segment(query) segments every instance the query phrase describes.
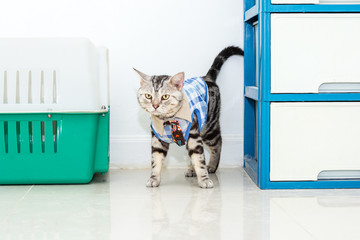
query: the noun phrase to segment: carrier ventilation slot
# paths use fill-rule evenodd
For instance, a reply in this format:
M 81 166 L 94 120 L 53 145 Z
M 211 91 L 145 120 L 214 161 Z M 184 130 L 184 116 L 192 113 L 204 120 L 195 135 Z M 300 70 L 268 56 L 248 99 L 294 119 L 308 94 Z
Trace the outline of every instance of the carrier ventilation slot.
M 56 75 L 56 71 L 53 71 L 53 103 L 56 104 L 57 102 L 57 88 Z
M 4 123 L 4 141 L 5 153 L 8 153 L 8 123 L 6 120 Z
M 32 86 L 32 74 L 30 70 L 29 73 L 28 78 L 29 76 L 28 85 L 28 103 L 31 104 L 32 104 L 32 90 L 31 92 Z
M 19 104 L 20 102 L 20 88 L 19 75 L 19 71 L 17 71 L 16 74 L 16 104 Z
M 57 153 L 57 147 L 58 131 L 57 121 L 53 121 L 52 123 L 53 127 L 53 135 L 54 149 L 54 153 Z
M 3 75 L 0 79 L 0 97 L 1 95 L 0 103 L 5 104 L 56 104 L 58 100 L 58 78 L 56 70 L 50 71 L 45 70 L 37 71 L 32 70 L 28 71 L 16 70 L 18 71 L 10 71 L 6 70 Z
M 3 93 L 3 103 L 6 104 L 8 103 L 8 98 L 7 91 L 8 93 L 7 87 L 8 89 L 7 84 L 7 71 L 5 71 L 4 74 L 4 78 Z
M 42 121 L 41 124 L 41 147 L 42 153 L 45 153 L 45 122 Z
M 58 153 L 59 130 L 61 127 L 61 121 L 4 121 L 0 123 L 1 128 L 0 131 L 4 133 L 0 140 L 1 146 L 0 152 L 6 153 L 7 154 L 12 153 L 10 154 L 18 153 L 16 154 L 29 153 Z
M 21 151 L 21 146 L 20 131 L 20 123 L 18 120 L 16 123 L 16 131 L 17 147 L 17 152 L 20 153 Z
M 30 122 L 28 123 L 29 133 L 29 147 L 30 153 L 33 153 L 33 126 L 32 122 Z

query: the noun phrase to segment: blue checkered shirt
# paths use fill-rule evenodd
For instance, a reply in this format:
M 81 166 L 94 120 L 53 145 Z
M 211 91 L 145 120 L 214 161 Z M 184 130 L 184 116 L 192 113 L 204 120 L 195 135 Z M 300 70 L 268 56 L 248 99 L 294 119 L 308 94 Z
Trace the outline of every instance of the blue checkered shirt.
M 200 77 L 196 77 L 194 78 L 188 79 L 184 81 L 183 89 L 185 93 L 188 100 L 191 114 L 191 119 L 193 119 L 195 113 L 197 116 L 199 127 L 200 132 L 204 127 L 207 119 L 208 101 L 208 90 L 207 85 L 204 80 Z M 162 136 L 156 131 L 152 122 L 152 128 L 154 133 L 159 140 L 169 143 L 173 143 L 171 129 L 169 125 L 164 127 L 164 132 Z M 188 139 L 191 126 L 192 123 L 186 120 L 174 117 L 176 118 L 171 120 L 178 120 L 182 131 L 186 142 Z

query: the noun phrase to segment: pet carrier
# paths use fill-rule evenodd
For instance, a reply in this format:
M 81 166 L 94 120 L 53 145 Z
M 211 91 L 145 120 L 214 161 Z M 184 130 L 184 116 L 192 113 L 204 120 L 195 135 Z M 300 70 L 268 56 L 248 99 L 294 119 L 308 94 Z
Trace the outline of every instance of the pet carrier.
M 89 183 L 95 173 L 107 173 L 109 158 L 109 109 L 107 48 L 95 48 L 91 42 L 85 39 L 61 38 L 47 38 L 11 39 L 0 39 L 0 184 L 44 184 Z

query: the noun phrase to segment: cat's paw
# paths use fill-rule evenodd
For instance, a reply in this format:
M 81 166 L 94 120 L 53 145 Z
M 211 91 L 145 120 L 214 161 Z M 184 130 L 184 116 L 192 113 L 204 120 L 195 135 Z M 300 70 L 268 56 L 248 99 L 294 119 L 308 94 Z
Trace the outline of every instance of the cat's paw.
M 196 177 L 196 172 L 194 170 L 190 169 L 188 169 L 185 173 L 185 177 Z
M 160 184 L 160 179 L 155 179 L 151 178 L 147 181 L 146 186 L 149 187 L 158 187 Z
M 207 179 L 206 180 L 200 181 L 198 181 L 199 187 L 202 188 L 213 188 L 214 186 L 213 182 L 211 181 L 213 180 Z
M 208 173 L 212 173 L 211 174 L 216 172 L 217 168 L 214 168 L 210 166 L 207 166 L 207 169 Z

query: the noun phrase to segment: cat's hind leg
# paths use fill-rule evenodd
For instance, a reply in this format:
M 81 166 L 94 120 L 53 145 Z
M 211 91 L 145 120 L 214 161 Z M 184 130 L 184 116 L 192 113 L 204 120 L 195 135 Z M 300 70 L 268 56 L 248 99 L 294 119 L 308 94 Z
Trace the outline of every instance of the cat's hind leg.
M 207 169 L 209 173 L 215 173 L 219 165 L 221 153 L 222 145 L 222 138 L 219 130 L 219 134 L 218 134 L 212 139 L 206 139 L 204 140 L 205 144 L 209 147 L 210 151 L 210 159 L 208 164 Z
M 153 132 L 152 133 L 152 142 L 151 140 L 152 148 L 152 153 L 151 168 L 152 166 L 151 176 L 147 182 L 146 185 L 148 187 L 157 187 L 160 185 L 161 177 L 161 172 L 162 164 L 167 154 L 169 147 L 169 143 L 166 143 L 161 141 L 157 138 Z

